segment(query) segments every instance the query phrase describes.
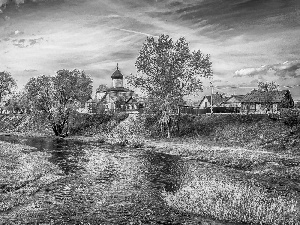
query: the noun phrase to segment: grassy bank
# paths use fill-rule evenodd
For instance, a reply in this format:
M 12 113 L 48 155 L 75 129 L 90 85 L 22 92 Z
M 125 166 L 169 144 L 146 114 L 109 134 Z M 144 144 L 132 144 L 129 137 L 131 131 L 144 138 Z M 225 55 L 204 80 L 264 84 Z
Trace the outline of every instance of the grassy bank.
M 300 213 L 298 200 L 297 196 L 287 192 L 283 193 L 276 191 L 269 191 L 263 187 L 259 187 L 250 180 L 244 178 L 234 179 L 232 175 L 229 175 L 230 170 L 225 171 L 209 166 L 206 167 L 202 165 L 197 170 L 189 171 L 189 175 L 186 182 L 182 186 L 176 193 L 164 193 L 164 197 L 168 205 L 184 211 L 191 212 L 215 218 L 219 220 L 251 224 L 300 224 Z
M 178 136 L 172 139 L 163 139 L 156 136 L 152 139 L 145 140 L 144 136 L 149 132 L 155 134 L 156 126 L 146 126 L 146 130 L 141 126 L 142 122 L 119 116 L 98 123 L 95 117 L 87 117 L 77 121 L 74 126 L 74 134 L 82 135 L 72 137 L 87 142 L 106 142 L 111 144 L 126 145 L 141 147 L 145 142 L 147 148 L 151 148 L 155 151 L 178 155 L 193 165 L 188 171 L 186 179 L 178 191 L 174 193 L 167 192 L 163 193 L 165 201 L 171 206 L 180 210 L 199 214 L 220 220 L 253 224 L 300 224 L 299 208 L 300 194 L 300 144 L 299 129 L 295 127 L 293 131 L 281 120 L 272 120 L 262 115 L 207 115 L 199 117 L 183 116 L 180 122 L 180 130 L 173 129 L 173 134 Z M 81 125 L 83 121 L 88 121 L 85 126 Z M 12 206 L 20 203 L 8 203 Z M 31 183 L 36 176 L 32 175 Z M 13 154 L 23 154 L 18 151 Z M 18 191 L 11 188 L 12 192 Z M 19 168 L 31 168 L 27 166 Z
M 61 171 L 54 165 L 47 161 L 48 156 L 46 153 L 36 152 L 31 152 L 34 150 L 27 146 L 20 145 L 2 142 L 0 142 L 0 174 L 1 172 L 0 181 L 0 214 L 5 211 L 9 210 L 28 203 L 36 192 L 47 185 L 60 178 Z
M 182 119 L 179 136 L 172 139 L 151 139 L 146 145 L 153 148 L 157 151 L 181 156 L 186 160 L 200 166 L 195 170 L 195 166 L 187 172 L 188 176 L 178 191 L 174 193 L 164 193 L 165 200 L 171 206 L 184 211 L 191 212 L 215 218 L 220 220 L 253 224 L 300 224 L 299 194 L 300 190 L 300 158 L 299 129 L 294 128 L 293 132 L 282 120 L 272 120 L 265 116 L 257 115 L 211 115 L 199 117 L 193 117 L 187 116 Z
M 252 150 L 240 147 L 232 148 L 234 147 L 220 146 L 218 143 L 207 140 L 184 139 L 172 139 L 174 140 L 150 142 L 146 145 L 154 147 L 158 151 L 175 155 L 180 155 L 186 160 L 193 164 L 187 171 L 185 181 L 177 192 L 173 193 L 164 192 L 164 197 L 167 203 L 171 206 L 181 210 L 215 218 L 220 220 L 253 224 L 300 224 L 300 210 L 299 206 L 300 194 L 300 189 L 299 185 L 300 181 L 300 157 L 294 154 L 288 154 L 266 151 L 262 149 Z

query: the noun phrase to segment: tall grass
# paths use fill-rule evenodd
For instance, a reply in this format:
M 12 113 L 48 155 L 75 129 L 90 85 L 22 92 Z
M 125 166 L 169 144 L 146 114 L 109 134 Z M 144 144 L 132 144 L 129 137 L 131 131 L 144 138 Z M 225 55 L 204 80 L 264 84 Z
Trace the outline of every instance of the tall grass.
M 300 214 L 297 200 L 291 196 L 288 197 L 282 196 L 277 192 L 268 193 L 265 189 L 256 186 L 250 183 L 234 182 L 222 176 L 202 174 L 197 176 L 194 174 L 190 182 L 186 184 L 177 192 L 173 194 L 165 192 L 163 194 L 166 200 L 169 205 L 178 209 L 211 217 L 225 221 L 260 224 L 294 224 L 292 225 L 300 224 Z
M 140 115 L 132 115 L 120 123 L 113 129 L 107 135 L 107 141 L 108 143 L 115 144 L 123 146 L 140 147 L 144 146 L 145 140 L 145 138 L 147 135 L 144 124 L 144 118 Z

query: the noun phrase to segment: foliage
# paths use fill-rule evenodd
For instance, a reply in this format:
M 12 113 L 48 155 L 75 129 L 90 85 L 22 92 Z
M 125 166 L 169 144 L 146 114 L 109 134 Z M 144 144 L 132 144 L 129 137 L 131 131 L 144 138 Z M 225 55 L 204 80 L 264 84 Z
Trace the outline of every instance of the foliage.
M 275 120 L 269 119 L 267 115 L 249 114 L 250 115 L 234 114 L 215 114 L 211 115 L 203 115 L 199 116 L 187 115 L 182 115 L 179 120 L 180 130 L 178 130 L 175 122 L 171 128 L 171 132 L 174 137 L 187 138 L 195 138 L 201 140 L 215 141 L 218 145 L 233 146 L 242 146 L 251 149 L 263 148 L 270 151 L 283 152 L 289 151 L 290 152 L 297 152 L 300 147 L 299 130 L 296 125 L 293 128 L 293 132 L 291 133 L 291 129 L 286 125 L 284 119 L 280 120 Z M 153 137 L 160 137 L 160 127 L 156 122 L 157 118 L 153 116 L 147 116 L 146 123 L 147 129 Z M 175 115 L 172 120 L 176 120 Z
M 23 113 L 31 111 L 28 105 L 28 100 L 26 94 L 23 92 L 17 92 L 10 94 L 4 106 L 4 109 L 10 112 L 17 113 Z
M 69 120 L 75 112 L 76 108 L 89 99 L 92 93 L 92 79 L 83 71 L 75 70 L 71 71 L 67 70 L 61 70 L 57 71 L 56 75 L 52 77 L 43 75 L 36 78 L 31 78 L 25 87 L 26 92 L 32 111 L 43 113 L 51 125 L 56 136 L 68 135 L 68 128 Z
M 211 64 L 209 55 L 204 55 L 200 50 L 191 52 L 187 41 L 182 37 L 175 42 L 167 35 L 161 35 L 157 41 L 152 37 L 148 37 L 146 41 L 143 45 L 136 61 L 136 65 L 138 74 L 133 76 L 128 77 L 128 83 L 135 87 L 140 89 L 148 98 L 147 111 L 151 113 L 158 113 L 160 117 L 159 123 L 167 127 L 168 137 L 170 134 L 170 130 L 171 120 L 170 115 L 177 111 L 178 104 L 183 103 L 183 97 L 202 90 L 202 85 L 201 78 L 212 76 Z
M 12 77 L 11 74 L 5 71 L 1 72 L 0 73 L 0 103 L 2 100 L 2 98 L 6 95 L 11 93 L 13 88 L 15 88 L 17 86 L 15 81 Z
M 269 92 L 271 91 L 278 90 L 278 86 L 280 85 L 276 84 L 277 83 L 273 81 L 271 82 L 260 82 L 258 83 L 258 87 L 259 91 Z
M 281 117 L 282 117 L 285 124 L 290 127 L 291 131 L 293 131 L 293 128 L 297 128 L 300 124 L 300 109 L 295 108 L 293 109 L 282 109 L 281 112 Z
M 140 147 L 144 146 L 145 138 L 147 135 L 144 124 L 145 124 L 143 116 L 138 115 L 140 116 L 131 116 L 127 118 L 127 119 L 123 121 L 113 129 L 112 130 L 109 135 L 108 140 L 110 143 L 124 146 L 128 145 L 132 147 Z
M 72 121 L 70 122 L 69 129 L 69 133 L 73 135 L 94 135 L 103 132 L 107 132 L 108 128 L 108 124 L 110 120 L 111 121 L 113 116 L 109 114 L 104 113 L 100 114 L 84 114 L 76 113 L 76 115 L 72 117 Z
M 96 92 L 102 92 L 108 90 L 108 89 L 107 85 L 100 84 L 96 90 Z

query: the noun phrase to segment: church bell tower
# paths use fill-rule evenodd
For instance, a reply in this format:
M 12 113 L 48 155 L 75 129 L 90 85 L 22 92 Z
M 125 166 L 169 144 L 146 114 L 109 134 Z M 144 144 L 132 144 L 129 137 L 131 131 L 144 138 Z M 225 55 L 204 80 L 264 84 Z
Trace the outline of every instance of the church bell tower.
M 123 76 L 119 69 L 118 64 L 117 65 L 116 71 L 112 74 L 111 79 L 112 77 L 112 84 L 113 88 L 123 87 Z

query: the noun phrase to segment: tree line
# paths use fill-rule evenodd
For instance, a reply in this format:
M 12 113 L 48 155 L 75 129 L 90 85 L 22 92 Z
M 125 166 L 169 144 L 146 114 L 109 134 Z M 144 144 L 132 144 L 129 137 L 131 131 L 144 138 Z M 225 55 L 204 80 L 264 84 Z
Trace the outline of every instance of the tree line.
M 201 79 L 204 77 L 211 77 L 213 74 L 211 66 L 210 56 L 203 54 L 200 50 L 194 51 L 190 50 L 188 42 L 182 37 L 175 41 L 167 35 L 160 35 L 158 39 L 152 37 L 148 37 L 140 49 L 135 65 L 137 70 L 136 74 L 127 77 L 129 84 L 144 93 L 148 100 L 147 101 L 145 113 L 153 115 L 157 118 L 162 130 L 166 129 L 169 138 L 170 134 L 170 129 L 175 120 L 172 116 L 178 105 L 184 101 L 184 97 L 192 94 L 203 89 L 203 85 Z M 91 98 L 92 92 L 92 80 L 90 76 L 83 71 L 77 69 L 71 70 L 62 69 L 64 70 L 58 70 L 54 76 L 49 76 L 43 75 L 36 77 L 30 78 L 23 91 L 15 95 L 9 99 L 10 105 L 32 115 L 36 114 L 41 115 L 48 121 L 52 128 L 55 135 L 60 136 L 68 135 L 68 126 L 71 116 L 76 110 L 81 105 Z M 0 100 L 6 95 L 11 94 L 16 85 L 16 83 L 9 72 L 0 72 Z

